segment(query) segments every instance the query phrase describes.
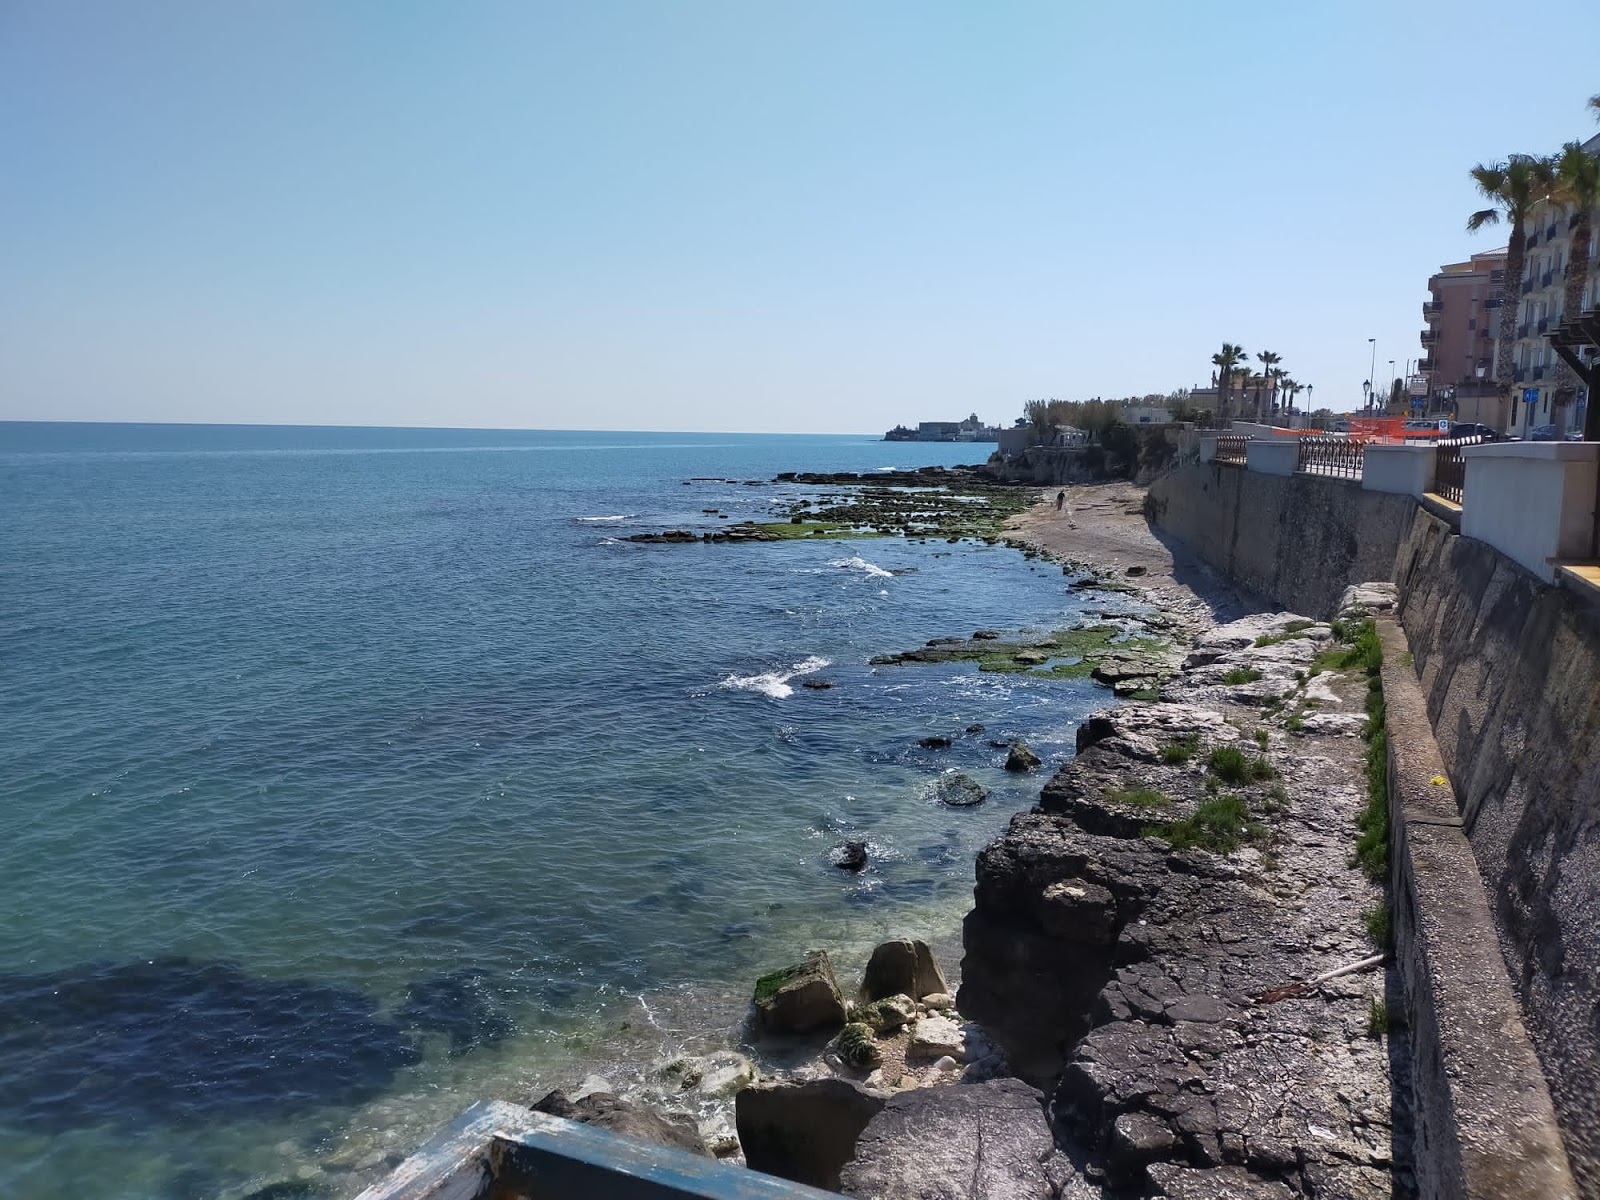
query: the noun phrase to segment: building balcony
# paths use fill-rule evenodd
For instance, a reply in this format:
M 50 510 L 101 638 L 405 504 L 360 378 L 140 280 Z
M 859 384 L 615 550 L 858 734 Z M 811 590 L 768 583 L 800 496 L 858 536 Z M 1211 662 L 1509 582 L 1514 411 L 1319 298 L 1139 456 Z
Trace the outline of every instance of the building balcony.
M 1548 332 L 1550 321 L 1548 317 L 1539 320 L 1537 324 L 1537 333 L 1542 335 Z
M 1543 379 L 1547 368 L 1543 365 L 1539 365 L 1532 368 L 1530 375 L 1531 380 L 1536 381 Z
M 1517 383 L 1525 382 L 1527 378 L 1527 372 L 1525 368 L 1518 367 L 1513 372 L 1513 381 Z
M 1484 306 L 1486 310 L 1491 310 L 1498 309 L 1502 303 L 1502 298 L 1499 294 L 1488 297 L 1484 302 Z
M 1551 286 L 1554 278 L 1554 270 L 1544 272 L 1540 279 L 1540 288 L 1547 288 Z
M 1533 278 L 1530 277 L 1523 280 L 1521 284 L 1521 294 L 1526 295 L 1533 290 L 1535 282 Z
M 1421 344 L 1425 346 L 1431 346 L 1438 342 L 1441 336 L 1440 331 L 1435 329 L 1428 329 L 1421 331 L 1420 338 Z
M 1475 364 L 1475 368 L 1479 370 L 1488 371 L 1493 367 L 1493 360 L 1492 356 L 1484 356 L 1478 358 Z
M 1422 311 L 1423 315 L 1426 320 L 1431 320 L 1435 319 L 1441 315 L 1443 310 L 1443 306 L 1442 302 L 1436 301 L 1431 302 L 1424 302 L 1422 306 Z
M 1436 369 L 1436 361 L 1432 355 L 1425 355 L 1417 360 L 1416 370 L 1420 372 L 1429 372 Z
M 1517 326 L 1516 331 L 1516 338 L 1520 340 L 1529 337 L 1531 326 L 1527 321 Z
M 1551 242 L 1555 240 L 1559 233 L 1559 218 L 1547 226 L 1545 233 L 1546 242 Z
M 1525 249 L 1531 250 L 1537 246 L 1539 234 L 1537 230 L 1526 236 L 1525 243 Z
M 1506 276 L 1506 272 L 1504 268 L 1491 269 L 1490 276 L 1490 285 L 1494 288 L 1503 288 Z

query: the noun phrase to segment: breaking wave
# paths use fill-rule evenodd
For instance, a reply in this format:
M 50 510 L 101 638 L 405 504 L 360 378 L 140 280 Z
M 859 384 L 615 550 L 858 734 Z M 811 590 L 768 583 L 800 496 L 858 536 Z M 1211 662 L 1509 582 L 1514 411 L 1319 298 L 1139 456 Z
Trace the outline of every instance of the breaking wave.
M 573 519 L 583 523 L 620 522 L 638 514 L 617 514 L 615 515 L 589 516 L 580 516 Z
M 750 676 L 728 676 L 719 685 L 722 689 L 755 691 L 776 699 L 792 696 L 793 688 L 788 684 L 791 679 L 818 671 L 830 665 L 831 660 L 818 656 L 811 656 L 787 669 L 777 670 Z
M 860 570 L 865 572 L 868 576 L 878 578 L 889 578 L 893 576 L 894 572 L 882 568 L 865 560 L 859 556 L 852 556 L 844 559 L 830 560 L 829 565 L 834 567 Z

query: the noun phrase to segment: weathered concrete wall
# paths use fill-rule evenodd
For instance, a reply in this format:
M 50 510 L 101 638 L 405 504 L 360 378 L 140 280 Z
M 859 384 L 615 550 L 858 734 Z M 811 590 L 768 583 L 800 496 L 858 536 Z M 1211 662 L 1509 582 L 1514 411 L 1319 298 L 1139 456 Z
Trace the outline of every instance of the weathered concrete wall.
M 1240 586 L 1275 605 L 1316 617 L 1330 617 L 1344 588 L 1354 583 L 1391 579 L 1396 555 L 1417 504 L 1411 497 L 1363 490 L 1360 482 L 1308 475 L 1266 475 L 1220 463 L 1180 465 L 1150 486 L 1148 506 L 1157 530 L 1178 539 L 1208 564 Z
M 1483 542 L 1453 535 L 1444 523 L 1420 509 L 1414 516 L 1396 564 L 1401 623 L 1406 631 L 1442 759 L 1452 781 L 1497 929 L 1499 946 L 1546 1073 L 1570 1158 L 1584 1195 L 1600 1196 L 1600 905 L 1600 616 L 1583 597 L 1539 582 L 1532 574 Z
M 1556 1200 L 1577 1195 L 1545 1076 L 1530 1041 L 1498 949 L 1496 931 L 1445 770 L 1403 632 L 1388 619 L 1381 620 L 1391 833 L 1391 891 L 1397 952 L 1412 1050 L 1413 1112 L 1416 1134 L 1414 1165 L 1421 1200 L 1537 1196 Z

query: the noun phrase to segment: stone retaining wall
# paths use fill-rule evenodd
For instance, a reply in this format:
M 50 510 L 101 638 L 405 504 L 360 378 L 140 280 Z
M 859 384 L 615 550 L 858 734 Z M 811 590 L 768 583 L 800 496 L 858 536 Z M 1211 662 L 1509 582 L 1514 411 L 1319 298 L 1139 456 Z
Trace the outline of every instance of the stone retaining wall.
M 1495 930 L 1419 686 L 1403 632 L 1390 620 L 1379 623 L 1383 644 L 1391 835 L 1391 887 L 1397 951 L 1413 1057 L 1416 1178 L 1423 1200 L 1536 1196 L 1556 1200 L 1577 1195 L 1546 1083 L 1496 947 Z
M 1400 620 L 1407 635 L 1445 775 L 1453 781 L 1463 830 L 1470 841 L 1504 961 L 1547 1076 L 1569 1155 L 1585 1195 L 1600 1196 L 1600 831 L 1600 614 L 1582 596 L 1540 583 L 1532 574 L 1481 541 L 1454 535 L 1443 521 L 1418 510 L 1399 554 Z
M 1391 578 L 1396 554 L 1417 504 L 1411 497 L 1364 490 L 1360 482 L 1305 474 L 1269 475 L 1219 463 L 1182 465 L 1152 483 L 1147 504 L 1158 534 L 1174 537 L 1235 584 L 1278 606 L 1317 617 L 1332 616 L 1342 590 L 1351 584 Z

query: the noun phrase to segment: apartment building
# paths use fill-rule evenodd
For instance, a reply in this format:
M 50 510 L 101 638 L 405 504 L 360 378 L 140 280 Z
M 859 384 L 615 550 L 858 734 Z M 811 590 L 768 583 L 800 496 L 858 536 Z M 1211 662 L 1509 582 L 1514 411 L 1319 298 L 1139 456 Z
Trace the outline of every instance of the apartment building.
M 1506 301 L 1516 303 L 1516 339 L 1513 345 L 1513 406 L 1507 432 L 1524 438 L 1536 426 L 1554 425 L 1559 433 L 1581 427 L 1587 395 L 1581 382 L 1559 369 L 1561 362 L 1548 337 L 1567 318 L 1577 319 L 1579 313 L 1564 313 L 1564 293 L 1567 275 L 1571 267 L 1571 233 L 1577 222 L 1577 213 L 1566 207 L 1542 202 L 1528 219 L 1525 234 L 1526 257 L 1523 278 L 1512 283 Z M 1600 308 L 1600 208 L 1596 209 L 1591 222 L 1594 232 L 1589 249 L 1588 278 L 1579 312 Z M 1567 403 L 1558 403 L 1557 386 L 1563 375 L 1577 390 Z M 1600 134 L 1584 143 L 1584 150 L 1600 158 Z
M 1493 376 L 1495 341 L 1505 279 L 1506 248 L 1473 255 L 1469 261 L 1447 264 L 1429 279 L 1429 300 L 1422 305 L 1426 328 L 1420 336 L 1424 352 L 1417 369 L 1428 381 L 1428 411 L 1456 411 L 1460 420 L 1483 422 L 1498 426 L 1503 417 Z

